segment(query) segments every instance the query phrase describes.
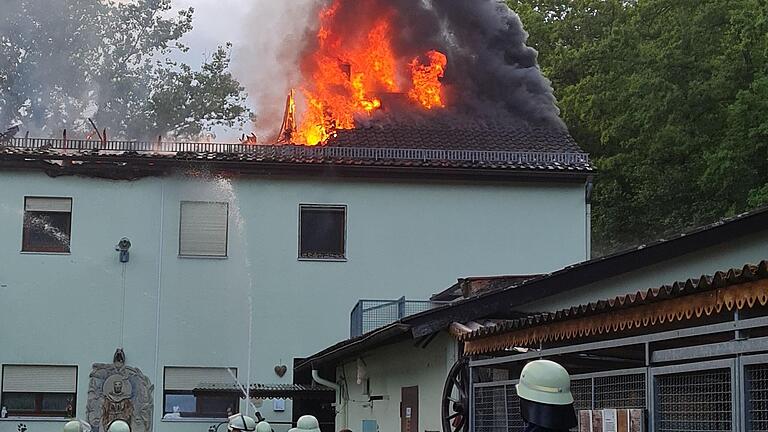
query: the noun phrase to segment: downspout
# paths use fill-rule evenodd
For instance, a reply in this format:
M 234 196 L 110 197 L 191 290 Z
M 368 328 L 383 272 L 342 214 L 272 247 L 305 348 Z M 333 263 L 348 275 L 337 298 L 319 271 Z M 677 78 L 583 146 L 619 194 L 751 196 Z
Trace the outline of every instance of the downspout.
M 591 251 L 591 205 L 593 188 L 594 188 L 593 178 L 589 177 L 586 184 L 585 199 L 585 240 L 586 244 L 585 259 L 590 260 L 592 256 Z
M 342 422 L 341 429 L 346 429 L 348 426 L 346 407 L 346 402 L 343 397 L 341 391 L 341 386 L 338 384 L 325 379 L 319 376 L 319 370 L 313 369 L 312 372 L 312 379 L 317 383 L 321 385 L 329 388 L 334 389 L 336 397 L 336 405 L 339 410 L 339 414 L 341 414 Z

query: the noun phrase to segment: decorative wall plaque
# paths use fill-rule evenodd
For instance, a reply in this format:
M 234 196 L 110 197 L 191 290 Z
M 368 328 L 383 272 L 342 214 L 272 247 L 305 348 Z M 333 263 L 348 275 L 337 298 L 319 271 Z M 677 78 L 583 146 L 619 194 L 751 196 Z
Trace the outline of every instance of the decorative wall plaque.
M 152 431 L 153 407 L 153 393 L 154 387 L 148 378 L 137 368 L 126 366 L 125 361 L 125 355 L 122 349 L 117 349 L 111 364 L 95 363 L 93 367 L 90 378 L 87 407 L 87 418 L 94 432 L 106 432 L 110 424 L 116 420 L 123 420 L 129 424 L 132 432 L 148 432 Z

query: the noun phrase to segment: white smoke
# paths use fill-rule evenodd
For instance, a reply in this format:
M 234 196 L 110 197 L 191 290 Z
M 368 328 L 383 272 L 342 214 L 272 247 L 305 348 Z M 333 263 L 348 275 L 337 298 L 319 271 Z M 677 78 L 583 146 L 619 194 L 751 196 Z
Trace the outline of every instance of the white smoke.
M 254 0 L 247 7 L 242 16 L 242 34 L 247 35 L 247 39 L 241 39 L 235 43 L 233 55 L 233 66 L 234 74 L 245 87 L 255 114 L 254 130 L 262 142 L 277 135 L 283 116 L 285 100 L 290 89 L 300 82 L 299 61 L 304 37 L 309 27 L 316 23 L 315 13 L 321 0 Z

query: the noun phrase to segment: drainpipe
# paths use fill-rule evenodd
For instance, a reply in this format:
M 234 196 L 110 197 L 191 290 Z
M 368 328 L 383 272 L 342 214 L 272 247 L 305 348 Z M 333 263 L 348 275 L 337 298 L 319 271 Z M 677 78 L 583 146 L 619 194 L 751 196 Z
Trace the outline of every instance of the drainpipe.
M 589 177 L 586 184 L 585 199 L 585 232 L 586 250 L 585 256 L 586 260 L 590 260 L 592 255 L 591 252 L 591 204 L 593 188 L 594 188 L 593 178 Z
M 323 386 L 334 389 L 336 397 L 336 405 L 339 409 L 339 414 L 341 414 L 342 422 L 342 429 L 346 429 L 348 426 L 347 424 L 346 401 L 344 401 L 341 392 L 341 386 L 338 384 L 325 379 L 320 376 L 318 370 L 312 369 L 312 379 L 317 383 Z

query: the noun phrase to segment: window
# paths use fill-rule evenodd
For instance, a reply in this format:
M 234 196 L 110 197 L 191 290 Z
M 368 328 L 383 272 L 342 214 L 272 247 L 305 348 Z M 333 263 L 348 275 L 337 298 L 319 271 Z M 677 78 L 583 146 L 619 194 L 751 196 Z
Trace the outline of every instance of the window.
M 26 197 L 23 227 L 22 252 L 31 252 L 70 253 L 71 218 L 72 204 L 72 198 L 56 198 Z
M 299 238 L 299 258 L 306 259 L 346 259 L 346 206 L 300 205 Z
M 224 418 L 239 412 L 239 394 L 235 385 L 235 381 L 226 368 L 170 367 L 165 367 L 164 388 L 163 419 L 192 418 Z M 230 368 L 233 374 L 237 373 L 236 368 Z M 221 389 L 232 390 L 223 393 Z M 218 391 L 209 391 L 214 389 Z
M 228 226 L 228 203 L 202 202 L 181 202 L 179 255 L 190 257 L 227 257 Z
M 6 408 L 9 416 L 69 417 L 73 417 L 76 411 L 76 394 L 77 366 L 38 366 L 16 365 L 4 365 L 2 371 L 2 392 L 0 396 L 0 405 Z

